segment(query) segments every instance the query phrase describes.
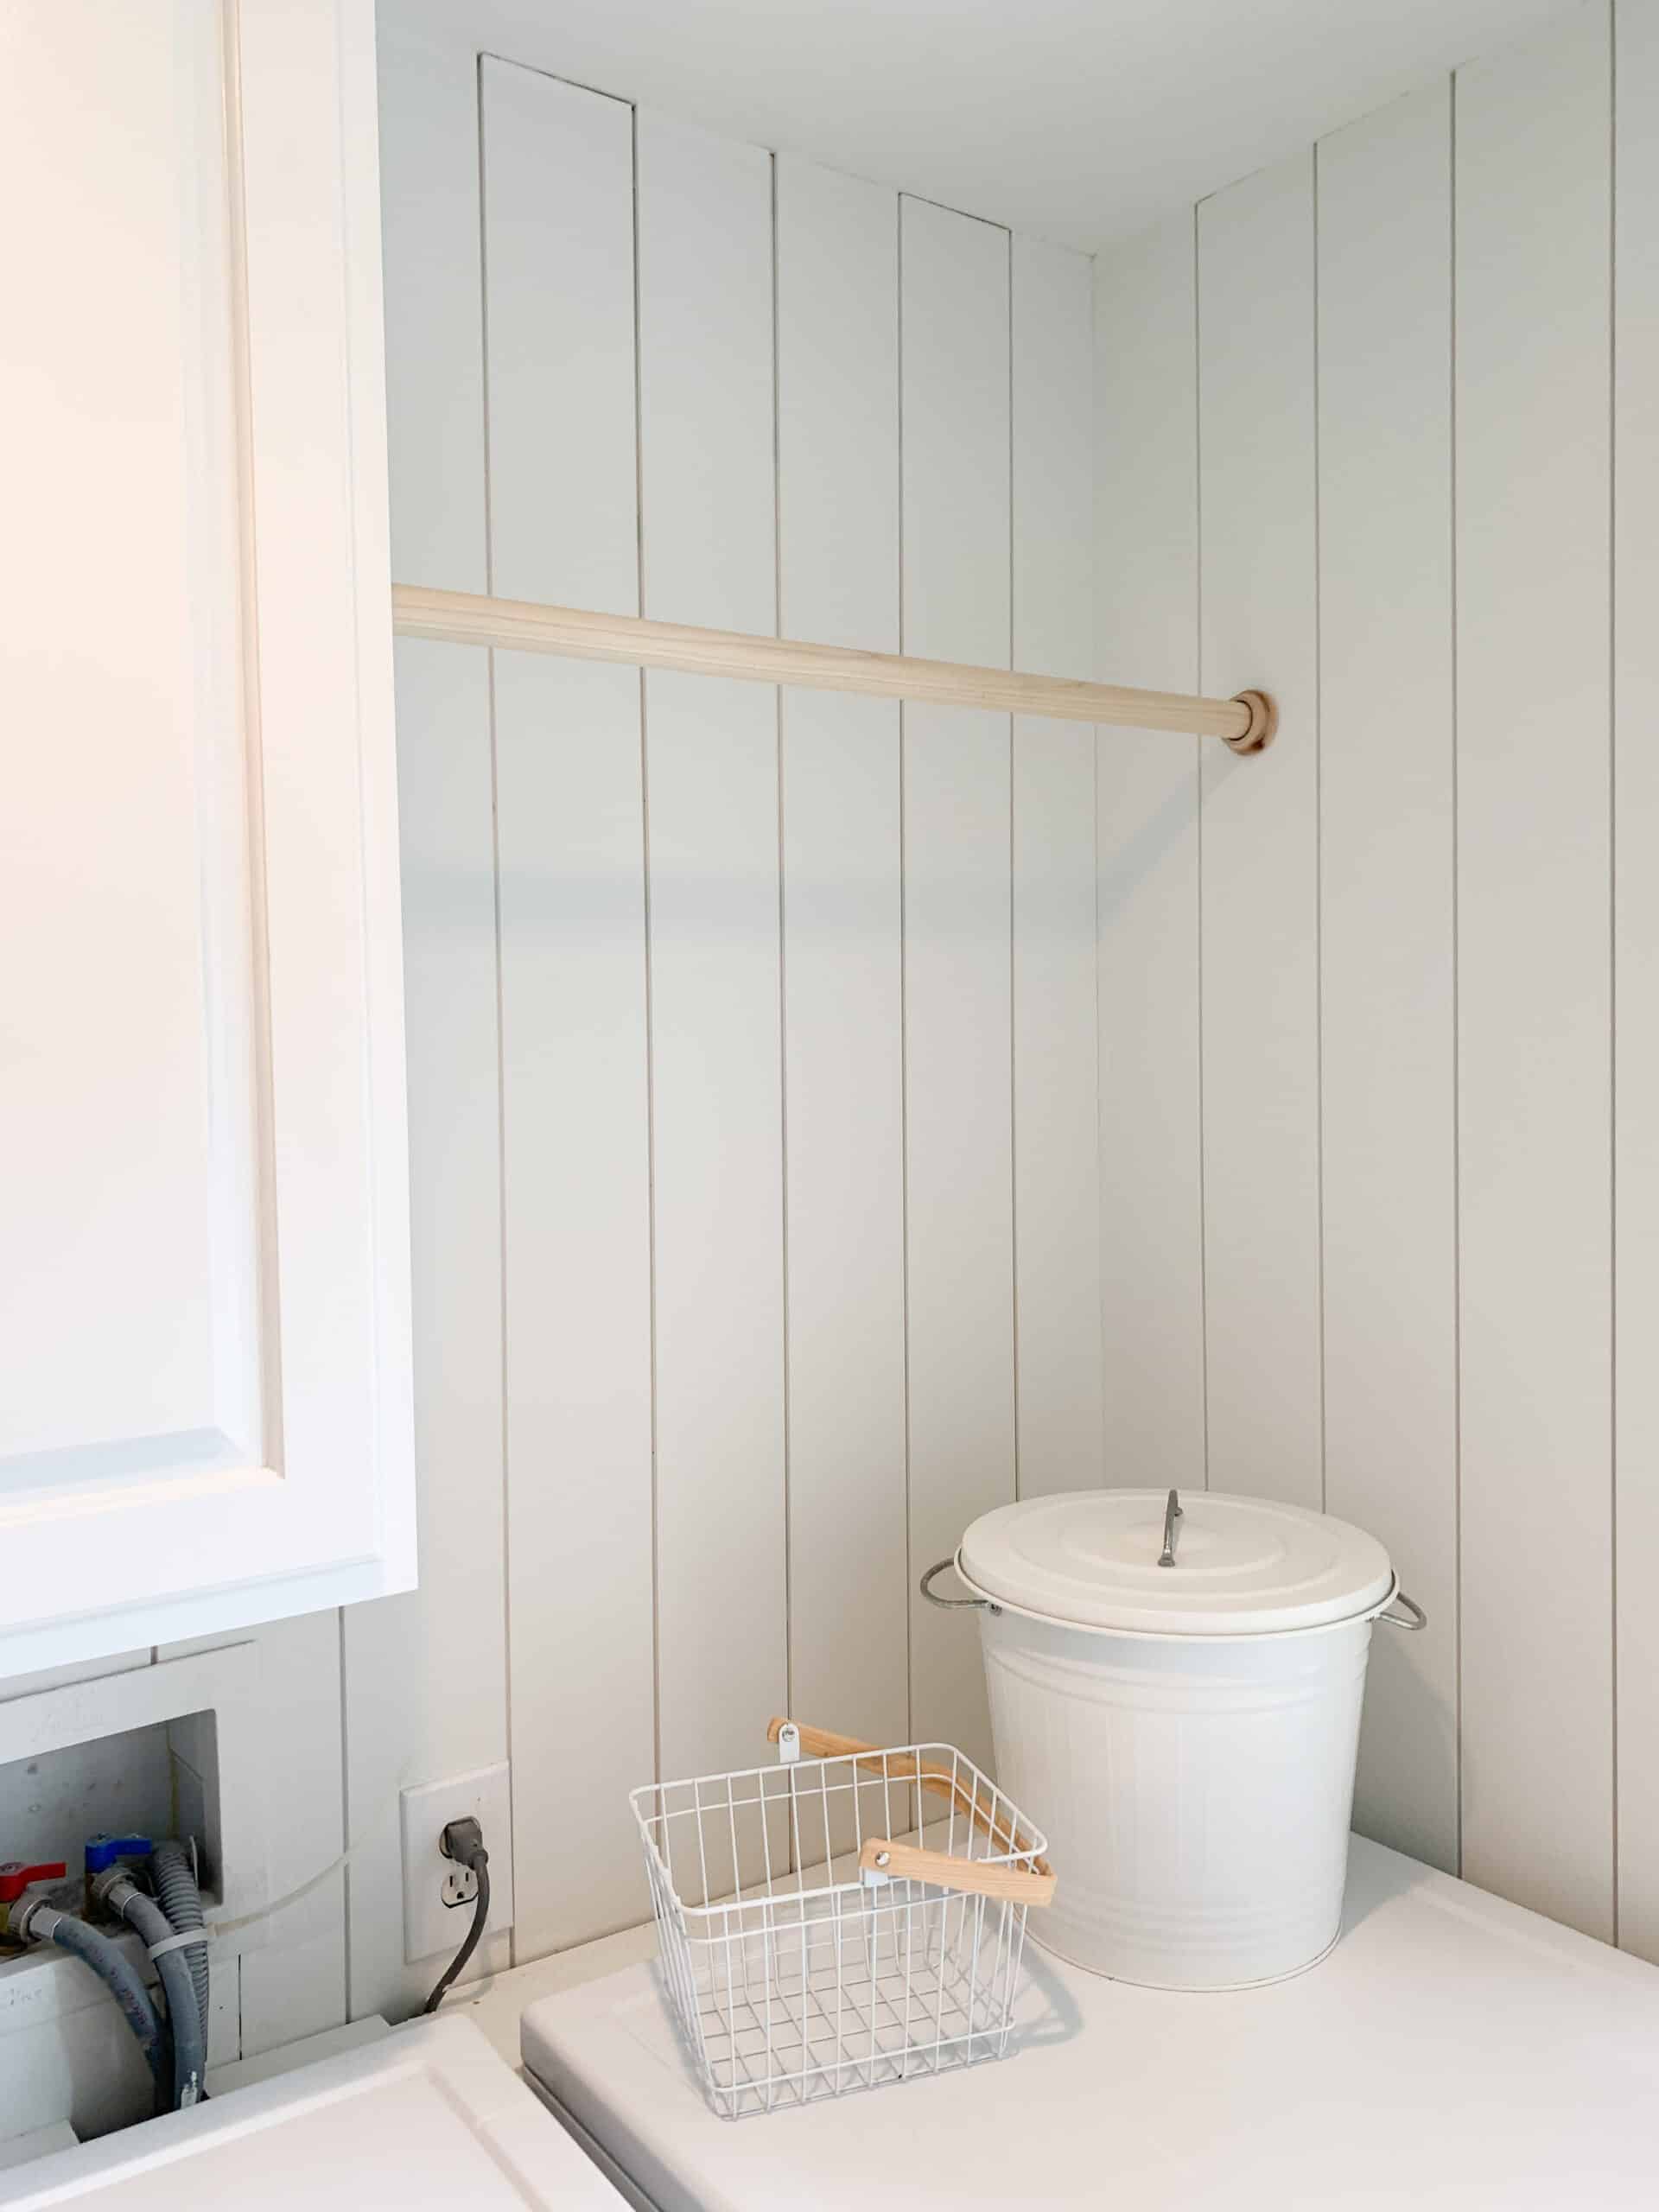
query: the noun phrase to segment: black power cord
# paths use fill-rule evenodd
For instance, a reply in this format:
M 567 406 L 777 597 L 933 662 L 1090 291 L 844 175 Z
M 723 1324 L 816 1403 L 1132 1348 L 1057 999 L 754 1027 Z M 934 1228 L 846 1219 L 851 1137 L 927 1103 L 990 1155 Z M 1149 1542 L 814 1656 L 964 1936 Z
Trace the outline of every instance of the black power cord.
M 469 1816 L 447 1823 L 442 1833 L 441 1846 L 444 1854 L 475 1873 L 478 1886 L 472 1922 L 467 1936 L 422 2008 L 423 2015 L 436 2012 L 447 1992 L 470 1960 L 480 1939 L 488 1916 L 490 1896 L 487 1853 L 483 1844 L 481 1826 L 476 1819 Z

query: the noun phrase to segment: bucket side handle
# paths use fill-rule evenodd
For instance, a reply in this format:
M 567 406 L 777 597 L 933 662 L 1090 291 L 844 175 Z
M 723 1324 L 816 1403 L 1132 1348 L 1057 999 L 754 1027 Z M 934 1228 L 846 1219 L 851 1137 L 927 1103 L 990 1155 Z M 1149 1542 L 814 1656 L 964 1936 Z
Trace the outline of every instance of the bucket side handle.
M 1427 1628 L 1427 1617 L 1425 1610 L 1397 1586 L 1386 1607 L 1375 1617 L 1379 1621 L 1408 1632 L 1417 1632 Z M 1392 1609 L 1396 1605 L 1405 1607 L 1408 1618 L 1402 1618 Z
M 919 1580 L 919 1592 L 931 1604 L 944 1610 L 986 1610 L 995 1615 L 1002 1610 L 982 1597 L 949 1598 L 938 1596 L 931 1586 L 937 1577 L 945 1570 L 956 1565 L 956 1554 L 951 1554 L 936 1563 L 924 1573 Z

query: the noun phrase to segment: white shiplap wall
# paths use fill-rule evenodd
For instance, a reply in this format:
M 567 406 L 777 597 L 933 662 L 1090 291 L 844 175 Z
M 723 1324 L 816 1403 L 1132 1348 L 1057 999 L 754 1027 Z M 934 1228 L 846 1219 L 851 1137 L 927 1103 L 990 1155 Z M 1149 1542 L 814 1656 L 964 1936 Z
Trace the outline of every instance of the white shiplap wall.
M 1459 1216 L 1461 1297 L 1463 1849 L 1470 1872 L 1606 1936 L 1614 1926 L 1612 1631 L 1610 569 L 1611 46 L 1608 9 L 1580 13 L 1565 35 L 1459 73 L 1456 95 L 1456 318 Z M 1545 1637 L 1527 1617 L 1532 1592 L 1544 1595 Z
M 506 1464 L 525 1472 L 512 1493 L 506 1570 L 513 1669 L 540 1685 L 538 1694 L 510 1700 L 515 1828 L 538 1840 L 531 1885 L 516 1897 L 515 1950 L 526 1957 L 569 1942 L 583 1910 L 620 1919 L 631 1893 L 620 1804 L 653 1740 L 650 1215 L 640 684 L 636 671 L 515 655 L 493 666 L 500 987 Z M 633 613 L 639 609 L 632 111 L 622 102 L 594 98 L 501 61 L 481 64 L 492 581 L 499 593 Z M 573 1770 L 587 1776 L 594 1825 L 588 1835 L 563 1816 Z M 594 1696 L 588 1655 L 609 1652 L 603 1699 Z M 573 1460 L 586 1471 L 582 1483 L 556 1480 L 552 1470 Z M 584 342 L 565 342 L 578 314 Z
M 952 1551 L 964 1522 L 1015 1496 L 1011 906 L 1011 734 L 1008 717 L 906 704 L 903 711 L 905 1062 L 911 1535 L 918 1568 Z M 1011 654 L 1010 309 L 1008 235 L 925 202 L 906 201 L 901 219 L 903 646 L 923 656 L 1007 666 Z M 912 1591 L 912 1700 L 918 1724 L 985 1761 L 989 1720 L 982 1681 L 963 1662 L 962 1619 L 931 1610 Z
M 1102 1425 L 1092 734 L 887 704 L 419 645 L 400 650 L 416 1087 L 426 1586 L 391 1624 L 347 1623 L 346 1766 L 376 1834 L 404 1782 L 512 1756 L 517 1957 L 528 1958 L 629 1922 L 645 1908 L 625 1791 L 637 1782 L 754 1762 L 779 1708 L 887 1741 L 932 1732 L 985 1747 L 978 1648 L 969 1625 L 917 1611 L 914 1573 L 1014 1490 L 1097 1480 Z M 401 578 L 753 630 L 1085 673 L 1091 652 L 1090 265 L 1080 257 L 798 160 L 713 137 L 538 68 L 438 38 L 382 18 L 389 222 L 395 569 Z M 425 1971 L 404 1968 L 391 1916 L 353 1891 L 353 2009 L 406 2005 Z
M 1537 41 L 1476 63 L 1224 193 L 1097 267 L 1099 670 L 1183 683 L 1219 692 L 1260 682 L 1280 698 L 1281 736 L 1260 762 L 1205 750 L 1197 810 L 1187 747 L 1101 743 L 1102 1165 L 1109 1465 L 1203 1477 L 1219 1485 L 1319 1503 L 1376 1529 L 1433 1618 L 1422 1637 L 1376 1637 L 1357 1815 L 1370 1832 L 1592 1932 L 1659 1956 L 1659 1783 L 1648 1586 L 1659 1565 L 1650 1343 L 1656 1316 L 1655 918 L 1647 858 L 1657 818 L 1641 693 L 1653 657 L 1654 327 L 1659 35 L 1653 0 L 1595 0 Z
M 898 704 L 792 690 L 782 699 L 780 778 L 788 1319 L 790 1693 L 801 1713 L 844 1712 L 847 1732 L 883 1742 L 903 1738 L 909 1719 L 905 1260 L 904 982 Z M 890 191 L 785 156 L 777 164 L 779 624 L 785 635 L 896 652 L 899 635 L 899 209 Z M 865 1633 L 850 1640 L 842 1624 L 856 1618 Z
M 1319 340 L 1322 1185 L 1326 1504 L 1409 1554 L 1413 1591 L 1435 1625 L 1423 1640 L 1380 1635 L 1359 1817 L 1440 1865 L 1457 1853 L 1457 1317 L 1452 379 L 1451 86 L 1443 83 L 1322 143 L 1317 155 Z

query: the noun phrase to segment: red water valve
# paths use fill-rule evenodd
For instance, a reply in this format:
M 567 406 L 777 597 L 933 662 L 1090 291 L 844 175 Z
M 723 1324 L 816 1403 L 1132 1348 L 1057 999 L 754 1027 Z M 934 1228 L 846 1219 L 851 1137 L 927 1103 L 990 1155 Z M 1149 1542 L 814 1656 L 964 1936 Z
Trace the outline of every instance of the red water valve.
M 26 1866 L 20 1862 L 11 1861 L 0 1864 L 0 1905 L 8 1905 L 16 1902 L 27 1887 L 37 1882 L 60 1880 L 66 1878 L 67 1867 L 65 1862 Z

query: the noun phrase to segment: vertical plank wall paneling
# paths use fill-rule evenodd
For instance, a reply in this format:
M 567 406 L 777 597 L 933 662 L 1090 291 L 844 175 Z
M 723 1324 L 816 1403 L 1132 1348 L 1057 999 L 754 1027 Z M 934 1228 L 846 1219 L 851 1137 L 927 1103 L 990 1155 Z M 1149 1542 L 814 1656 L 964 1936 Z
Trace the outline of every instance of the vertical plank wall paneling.
M 765 1750 L 764 1724 L 786 1697 L 785 1509 L 777 696 L 754 685 L 653 673 L 645 686 L 655 1248 L 660 1757 L 670 1777 L 754 1764 Z M 771 632 L 776 625 L 771 167 L 760 149 L 721 142 L 643 111 L 638 118 L 642 550 L 645 614 L 730 629 Z
M 444 575 L 454 588 L 484 591 L 486 576 L 483 441 L 485 400 L 482 353 L 477 60 L 466 48 L 438 43 L 382 13 L 377 29 L 386 336 L 390 499 L 394 531 L 393 569 L 400 581 L 435 583 Z
M 1018 1484 L 1023 1495 L 1095 1486 L 1103 1480 L 1095 879 L 1096 739 L 1089 727 L 1015 717 L 1013 744 L 1014 1145 Z M 1089 260 L 1064 248 L 1016 237 L 1011 248 L 1013 660 L 1021 670 L 1087 677 L 1092 668 L 1092 270 Z
M 1267 753 L 1245 760 L 1213 744 L 1202 751 L 1202 1015 L 1209 1478 L 1213 1486 L 1317 1508 L 1321 1503 L 1317 892 L 1318 730 L 1314 480 L 1313 164 L 1301 156 L 1217 194 L 1198 210 L 1202 688 L 1224 696 L 1249 684 L 1270 690 L 1279 705 L 1279 733 Z
M 1011 1041 L 1010 726 L 1008 716 L 907 704 L 903 710 L 906 1165 L 911 1556 L 918 1571 L 951 1552 L 969 1520 L 1014 1495 Z M 900 203 L 904 650 L 919 655 L 1007 666 L 1010 654 L 1009 321 L 1007 232 L 908 197 Z M 954 1742 L 982 1764 L 988 1757 L 988 1719 L 970 1624 L 912 1596 L 912 1724 L 918 1737 Z
M 278 1895 L 321 1875 L 324 1879 L 242 1934 L 215 1942 L 210 1971 L 209 2067 L 264 2052 L 341 2024 L 347 2014 L 345 1872 L 337 1864 L 344 1846 L 340 1612 L 331 1609 L 245 1629 L 166 1643 L 140 1653 L 41 1672 L 6 1684 L 8 1695 L 42 1689 L 55 1682 L 90 1680 L 241 1643 L 256 1645 L 265 1755 L 271 1773 L 280 1776 L 280 1847 L 285 1861 L 300 1871 L 294 1880 L 273 1882 Z M 85 2020 L 70 2028 L 70 2050 Z M 58 2063 L 77 2063 L 66 2053 Z
M 1102 731 L 1097 747 L 1099 1169 L 1105 1482 L 1115 1485 L 1203 1485 L 1205 1480 L 1202 1172 L 1200 1115 L 1198 740 L 1166 732 Z M 1198 689 L 1198 572 L 1195 233 L 1190 209 L 1096 264 L 1096 677 L 1177 690 Z
M 784 1036 L 787 1194 L 790 1700 L 797 1715 L 881 1744 L 909 1738 L 908 1596 L 905 1416 L 903 1076 L 899 724 L 897 702 L 790 690 L 781 699 Z M 780 628 L 788 636 L 891 652 L 899 646 L 898 199 L 894 192 L 779 156 L 776 169 Z
M 507 1756 L 502 1449 L 500 1173 L 489 666 L 486 656 L 406 639 L 397 645 L 400 813 L 403 853 L 421 1588 L 409 1596 L 347 1609 L 342 1618 L 345 1675 L 351 2006 L 353 2013 L 404 2011 L 425 1994 L 436 1967 L 404 1961 L 399 1789 L 500 1761 Z M 380 54 L 393 570 L 400 579 L 474 591 L 486 589 L 483 378 L 476 62 L 467 49 L 436 47 L 383 23 Z M 505 1939 L 484 1946 L 476 1972 L 506 1963 Z
M 397 1789 L 503 1757 L 511 1707 L 518 1959 L 598 1934 L 642 1909 L 622 1795 L 638 1781 L 753 1762 L 766 1716 L 790 1695 L 808 1717 L 893 1739 L 937 1728 L 985 1749 L 977 1643 L 953 1623 L 912 1673 L 912 1568 L 1014 1485 L 1014 1202 L 1011 1116 L 1018 1052 L 1034 1052 L 1020 1172 L 1030 1209 L 1020 1279 L 1038 1350 L 1026 1414 L 1045 1483 L 1099 1446 L 1094 1242 L 1062 1211 L 1070 1147 L 1094 1132 L 1092 772 L 1084 734 L 1021 733 L 1024 843 L 1016 861 L 1007 719 L 924 714 L 902 743 L 894 705 L 415 645 L 403 662 L 428 1585 L 412 1609 L 349 1622 L 348 1765 L 378 1888 L 353 1919 L 353 2005 L 405 2009 L 429 1976 L 401 1963 L 394 1866 Z M 399 575 L 741 628 L 868 643 L 916 649 L 1007 662 L 1017 561 L 1026 652 L 1058 668 L 1087 658 L 1087 264 L 1020 243 L 1022 307 L 1010 326 L 1008 233 L 926 205 L 901 211 L 895 194 L 697 132 L 525 67 L 392 28 L 385 42 L 394 162 L 414 212 L 389 232 Z M 563 1842 L 572 1789 L 593 1804 L 582 1846 Z M 1013 989 L 1013 883 L 1019 893 L 1023 991 Z M 495 1658 L 506 1620 L 512 1697 Z
M 1370 1834 L 1449 1870 L 1457 1867 L 1457 1413 L 1451 387 L 1451 86 L 1445 80 L 1322 141 L 1317 151 L 1320 672 L 1320 911 L 1326 1505 L 1385 1541 L 1408 1589 L 1430 1614 L 1426 1634 L 1373 1637 L 1358 1814 Z
M 295 1877 L 272 1884 L 278 1894 L 333 1866 L 345 1847 L 341 1780 L 343 1725 L 340 1614 L 330 1611 L 267 1624 L 257 1631 L 270 1726 L 267 1747 L 272 1771 L 280 1774 L 284 1812 L 281 1862 L 297 1870 Z M 346 1874 L 340 1870 L 302 1899 L 271 1916 L 241 1955 L 213 1961 L 210 1975 L 214 2010 L 236 2000 L 221 2028 L 241 2056 L 253 2056 L 339 2024 L 346 2018 L 348 2000 L 345 1932 Z
M 1458 865 L 1463 1573 L 1464 1869 L 1474 1878 L 1599 1936 L 1612 1931 L 1609 493 L 1609 18 L 1604 7 L 1575 10 L 1560 33 L 1498 59 L 1464 69 L 1457 79 Z
M 1642 0 L 1616 9 L 1616 381 L 1613 435 L 1618 468 L 1615 514 L 1615 1007 L 1618 1036 L 1615 1082 L 1618 1646 L 1618 1926 L 1620 1945 L 1659 1961 L 1659 1612 L 1648 1600 L 1659 1569 L 1659 760 L 1651 741 L 1651 702 L 1659 683 L 1659 9 Z
M 1161 1407 L 1140 1376 L 1193 1332 L 1183 1305 L 1138 1314 L 1135 1210 L 1110 1180 L 1113 1132 L 1160 1174 L 1182 1157 L 1179 1120 L 1154 1109 L 1155 1052 L 1118 1058 L 1113 1038 L 1149 1033 L 1127 944 L 1160 970 L 1158 1046 L 1191 1112 L 1204 1100 L 1206 1269 L 1192 1293 L 1207 1338 L 1212 1480 L 1319 1501 L 1379 1531 L 1432 1622 L 1421 1637 L 1376 1634 L 1356 1815 L 1368 1831 L 1640 1953 L 1659 1956 L 1656 1651 L 1643 1597 L 1658 1548 L 1659 1392 L 1649 1379 L 1659 1184 L 1653 982 L 1659 918 L 1645 856 L 1659 828 L 1659 788 L 1643 740 L 1659 464 L 1654 350 L 1659 16 L 1596 0 L 1534 37 L 1336 133 L 1300 161 L 1223 191 L 1198 210 L 1199 427 L 1185 437 L 1177 421 L 1183 289 L 1179 225 L 1103 256 L 1097 269 L 1099 672 L 1120 666 L 1126 616 L 1155 641 L 1192 616 L 1179 555 L 1193 525 L 1187 474 L 1200 454 L 1205 690 L 1266 683 L 1285 710 L 1279 743 L 1254 764 L 1204 747 L 1203 886 L 1171 883 L 1155 945 L 1137 943 L 1116 886 L 1116 837 L 1140 889 L 1133 742 L 1101 747 L 1102 1196 L 1108 1462 L 1190 1455 L 1195 1423 L 1177 1391 Z M 1203 1063 L 1180 1077 L 1182 1033 L 1203 1009 Z M 1202 915 L 1201 961 L 1178 957 Z
M 636 670 L 502 653 L 495 660 L 505 1173 L 508 1567 L 512 1647 L 516 1951 L 530 1957 L 639 1917 L 645 1903 L 627 1793 L 655 1772 L 649 1160 L 640 681 Z M 626 104 L 488 58 L 482 76 L 492 579 L 500 594 L 638 612 L 632 111 Z M 580 1774 L 585 1812 L 569 1818 L 573 1776 Z

